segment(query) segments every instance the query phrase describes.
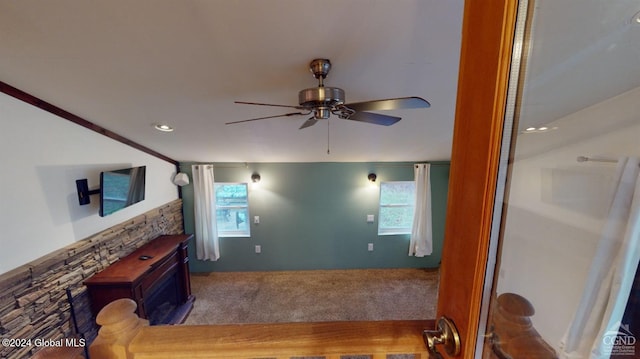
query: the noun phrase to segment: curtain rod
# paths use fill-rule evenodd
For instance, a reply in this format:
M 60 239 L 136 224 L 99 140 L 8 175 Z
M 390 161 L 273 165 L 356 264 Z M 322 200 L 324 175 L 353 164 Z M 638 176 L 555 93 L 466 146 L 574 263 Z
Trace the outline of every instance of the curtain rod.
M 591 157 L 583 156 L 579 156 L 576 158 L 577 162 L 592 162 L 611 163 L 616 163 L 619 161 L 618 160 L 611 158 L 605 158 Z
M 217 168 L 246 168 L 248 167 L 248 163 L 225 164 L 223 165 L 217 164 L 214 162 L 181 162 L 180 165 L 181 169 L 183 166 L 202 165 L 212 165 Z
M 186 166 L 197 165 L 213 165 L 218 168 L 248 168 L 250 163 L 239 163 L 231 164 L 233 163 L 223 164 L 217 164 L 214 162 L 181 162 L 180 167 Z M 383 167 L 413 167 L 416 163 L 421 164 L 430 164 L 433 166 L 441 166 L 450 165 L 450 162 L 444 161 L 438 161 L 437 163 L 427 162 L 405 163 L 388 163 L 384 162 L 372 163 L 373 165 Z M 350 163 L 349 161 L 345 163 Z
M 577 162 L 597 162 L 612 163 L 616 163 L 619 161 L 618 160 L 610 158 L 596 158 L 584 156 L 578 156 L 576 159 Z
M 445 161 L 438 161 L 438 163 L 426 162 L 403 163 L 387 163 L 383 162 L 377 163 L 371 163 L 376 167 L 412 167 L 417 164 L 429 164 L 432 166 L 441 166 L 450 165 L 450 163 L 449 162 L 443 163 Z

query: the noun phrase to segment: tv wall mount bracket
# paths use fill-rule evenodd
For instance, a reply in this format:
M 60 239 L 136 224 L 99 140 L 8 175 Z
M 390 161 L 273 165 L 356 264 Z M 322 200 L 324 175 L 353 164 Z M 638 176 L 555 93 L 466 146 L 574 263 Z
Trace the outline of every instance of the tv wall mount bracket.
M 76 184 L 78 196 L 78 200 L 80 205 L 86 205 L 90 203 L 90 195 L 100 194 L 100 188 L 89 190 L 88 185 L 88 179 L 80 179 L 76 180 Z

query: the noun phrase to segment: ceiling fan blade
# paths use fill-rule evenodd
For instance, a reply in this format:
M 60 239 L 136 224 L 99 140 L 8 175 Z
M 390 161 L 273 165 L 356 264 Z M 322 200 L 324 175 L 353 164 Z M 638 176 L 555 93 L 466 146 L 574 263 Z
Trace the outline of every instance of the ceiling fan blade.
M 303 129 L 314 125 L 319 121 L 312 117 L 303 123 L 299 129 Z
M 225 123 L 225 125 L 241 123 L 254 121 L 266 119 L 282 117 L 286 117 L 298 115 L 307 115 L 311 113 L 309 112 L 305 113 L 301 112 L 296 112 L 294 113 L 290 113 L 278 115 L 261 117 L 257 118 L 228 122 Z
M 402 119 L 399 117 L 380 114 L 367 112 L 357 112 L 351 116 L 347 119 L 351 120 L 369 123 L 379 125 L 390 126 Z
M 257 105 L 262 106 L 282 107 L 289 108 L 301 109 L 305 109 L 304 107 L 298 106 L 284 105 L 274 104 L 262 103 L 252 102 L 238 101 L 234 101 L 234 103 L 239 104 Z
M 358 112 L 365 111 L 377 111 L 392 110 L 403 109 L 426 108 L 430 107 L 430 103 L 427 101 L 419 97 L 405 97 L 403 98 L 399 98 L 376 100 L 347 104 L 345 106 Z

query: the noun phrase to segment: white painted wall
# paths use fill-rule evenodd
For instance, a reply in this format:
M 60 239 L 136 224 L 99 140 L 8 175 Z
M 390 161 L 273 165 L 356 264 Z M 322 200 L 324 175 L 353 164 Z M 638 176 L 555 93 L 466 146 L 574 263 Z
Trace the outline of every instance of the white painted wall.
M 570 322 L 581 295 L 590 263 L 594 254 L 599 235 L 611 198 L 611 180 L 615 174 L 616 165 L 592 162 L 577 163 L 576 156 L 602 156 L 612 158 L 623 156 L 640 156 L 640 87 L 628 92 L 570 115 L 555 122 L 556 130 L 545 133 L 519 135 L 511 186 L 497 290 L 498 294 L 506 292 L 518 293 L 531 301 L 537 311 L 532 319 L 536 328 L 547 342 L 558 349 L 558 344 Z
M 0 155 L 2 167 L 0 178 L 0 274 L 140 214 L 178 198 L 177 188 L 171 181 L 176 169 L 174 165 L 92 131 L 8 96 L 0 93 Z M 99 196 L 91 196 L 91 204 L 83 206 L 78 204 L 75 180 L 87 177 L 90 189 L 99 187 L 99 175 L 101 171 L 146 165 L 146 200 L 106 217 L 98 216 Z

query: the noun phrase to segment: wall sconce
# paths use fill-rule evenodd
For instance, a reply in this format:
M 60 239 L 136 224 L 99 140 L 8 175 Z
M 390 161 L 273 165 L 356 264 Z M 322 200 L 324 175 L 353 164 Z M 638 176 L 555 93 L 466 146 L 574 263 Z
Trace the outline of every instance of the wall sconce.
M 255 173 L 251 175 L 251 179 L 253 183 L 257 183 L 260 182 L 261 178 L 259 174 Z
M 373 183 L 374 182 L 376 181 L 377 177 L 378 176 L 374 173 L 370 173 L 369 175 L 368 173 L 368 180 Z

